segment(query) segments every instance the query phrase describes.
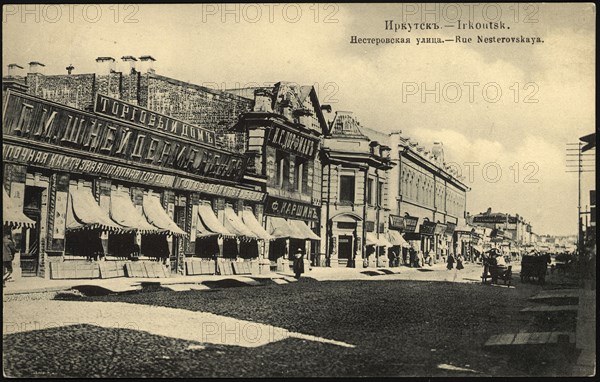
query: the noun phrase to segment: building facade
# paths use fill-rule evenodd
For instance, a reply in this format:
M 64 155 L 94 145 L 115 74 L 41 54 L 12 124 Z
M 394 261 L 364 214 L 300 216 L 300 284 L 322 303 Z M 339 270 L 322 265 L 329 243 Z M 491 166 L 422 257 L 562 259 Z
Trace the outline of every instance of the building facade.
M 399 224 L 399 230 L 414 249 L 430 255 L 433 262 L 440 260 L 450 252 L 456 253 L 457 241 L 454 233 L 457 226 L 465 226 L 466 202 L 466 194 L 470 189 L 456 175 L 452 169 L 446 166 L 442 143 L 435 143 L 432 149 L 428 150 L 400 132 L 391 132 L 390 137 L 390 145 L 392 149 L 392 160 L 398 164 L 390 171 L 390 183 L 389 202 L 392 218 L 404 224 Z
M 320 260 L 319 264 L 334 267 L 340 266 L 345 267 L 388 266 L 388 250 L 393 246 L 388 240 L 388 224 L 389 210 L 387 202 L 389 170 L 393 167 L 390 158 L 390 148 L 384 143 L 388 140 L 383 135 L 361 126 L 357 119 L 349 112 L 336 112 L 329 128 L 329 133 L 323 141 L 322 159 L 323 163 L 322 190 L 321 237 L 321 252 L 324 256 Z
M 531 224 L 518 214 L 512 215 L 507 213 L 497 212 L 493 212 L 490 207 L 485 212 L 474 215 L 467 215 L 468 223 L 478 227 L 483 227 L 489 230 L 489 242 L 494 246 L 499 247 L 503 247 L 506 252 L 519 252 L 522 247 L 527 247 L 531 245 L 535 242 Z
M 320 237 L 319 233 L 321 209 L 321 161 L 319 156 L 322 135 L 326 132 L 327 127 L 315 89 L 311 86 L 302 86 L 281 81 L 270 88 L 253 88 L 254 98 L 253 110 L 242 114 L 233 131 L 247 137 L 245 152 L 249 162 L 244 180 L 245 184 L 252 186 L 268 194 L 263 209 L 259 215 L 272 238 L 265 251 L 273 266 L 280 270 L 286 270 L 292 256 L 300 250 L 304 254 L 307 266 L 318 257 Z
M 39 71 L 44 65 L 33 61 L 26 76 L 14 74 L 3 80 L 3 184 L 10 206 L 22 212 L 36 224 L 16 227 L 5 224 L 5 229 L 12 229 L 20 250 L 15 260 L 15 269 L 21 269 L 24 275 L 58 278 L 99 277 L 114 271 L 108 263 L 84 265 L 101 254 L 112 260 L 118 275 L 123 275 L 123 261 L 131 272 L 145 275 L 163 272 L 153 265 L 144 270 L 133 269 L 133 258 L 162 259 L 168 272 L 183 274 L 221 273 L 230 275 L 235 267 L 247 268 L 232 263 L 251 260 L 254 268 L 269 236 L 258 221 L 267 194 L 258 187 L 242 184 L 247 165 L 247 157 L 227 142 L 228 129 L 237 121 L 238 113 L 251 110 L 252 100 L 159 76 L 149 66 L 139 71 L 134 66 L 126 73 L 114 72 L 112 58 L 98 58 L 99 73 L 46 76 Z M 147 63 L 154 61 L 147 55 L 140 60 Z

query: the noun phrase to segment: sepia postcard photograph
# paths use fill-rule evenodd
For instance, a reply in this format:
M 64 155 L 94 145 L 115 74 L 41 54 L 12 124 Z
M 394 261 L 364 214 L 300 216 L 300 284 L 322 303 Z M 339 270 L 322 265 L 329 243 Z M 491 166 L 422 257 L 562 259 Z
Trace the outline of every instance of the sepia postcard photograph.
M 594 377 L 596 373 L 596 5 L 592 3 L 44 3 L 7 2 L 2 5 L 2 188 L 3 244 L 2 362 L 4 378 L 349 378 Z

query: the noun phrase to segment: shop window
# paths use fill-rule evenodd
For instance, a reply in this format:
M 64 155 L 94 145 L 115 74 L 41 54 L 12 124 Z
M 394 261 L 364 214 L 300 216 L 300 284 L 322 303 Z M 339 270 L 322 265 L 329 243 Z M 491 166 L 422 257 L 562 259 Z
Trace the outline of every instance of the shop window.
M 373 204 L 373 179 L 368 179 L 367 181 L 366 200 L 369 206 Z
M 344 203 L 354 203 L 355 199 L 355 177 L 352 175 L 340 175 L 340 201 Z
M 289 154 L 282 151 L 277 150 L 276 155 L 276 172 L 277 178 L 276 185 L 282 188 L 289 184 Z

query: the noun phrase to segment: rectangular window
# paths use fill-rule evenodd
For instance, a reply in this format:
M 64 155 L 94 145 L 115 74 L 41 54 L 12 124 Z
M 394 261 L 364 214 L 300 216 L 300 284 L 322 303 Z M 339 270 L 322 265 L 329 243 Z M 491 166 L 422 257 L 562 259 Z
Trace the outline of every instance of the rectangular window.
M 285 185 L 289 184 L 289 154 L 278 150 L 276 153 L 276 172 L 277 180 L 276 185 L 283 188 Z
M 368 179 L 367 181 L 366 200 L 368 205 L 372 205 L 373 203 L 373 179 Z
M 355 197 L 355 177 L 347 175 L 340 175 L 340 201 L 348 203 L 354 203 Z
M 383 193 L 384 183 L 381 181 L 378 182 L 377 193 L 377 204 L 378 206 L 382 206 L 383 204 Z
M 308 171 L 307 162 L 306 158 L 296 157 L 295 162 L 294 175 L 294 191 L 302 193 L 306 191 L 307 187 L 307 173 Z

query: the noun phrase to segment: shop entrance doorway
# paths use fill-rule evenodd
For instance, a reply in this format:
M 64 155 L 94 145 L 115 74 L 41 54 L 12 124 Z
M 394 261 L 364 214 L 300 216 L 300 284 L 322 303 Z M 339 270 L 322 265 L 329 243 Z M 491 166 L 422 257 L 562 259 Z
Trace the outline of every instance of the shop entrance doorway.
M 338 241 L 338 257 L 339 265 L 349 267 L 353 266 L 352 262 L 353 258 L 353 248 L 354 244 L 352 235 L 340 235 Z
M 23 210 L 24 214 L 35 222 L 35 227 L 31 228 L 23 228 L 21 238 L 21 256 L 20 261 L 21 273 L 23 277 L 33 276 L 37 276 L 40 246 L 40 230 L 42 193 L 45 189 L 40 187 L 26 186 L 25 189 Z

